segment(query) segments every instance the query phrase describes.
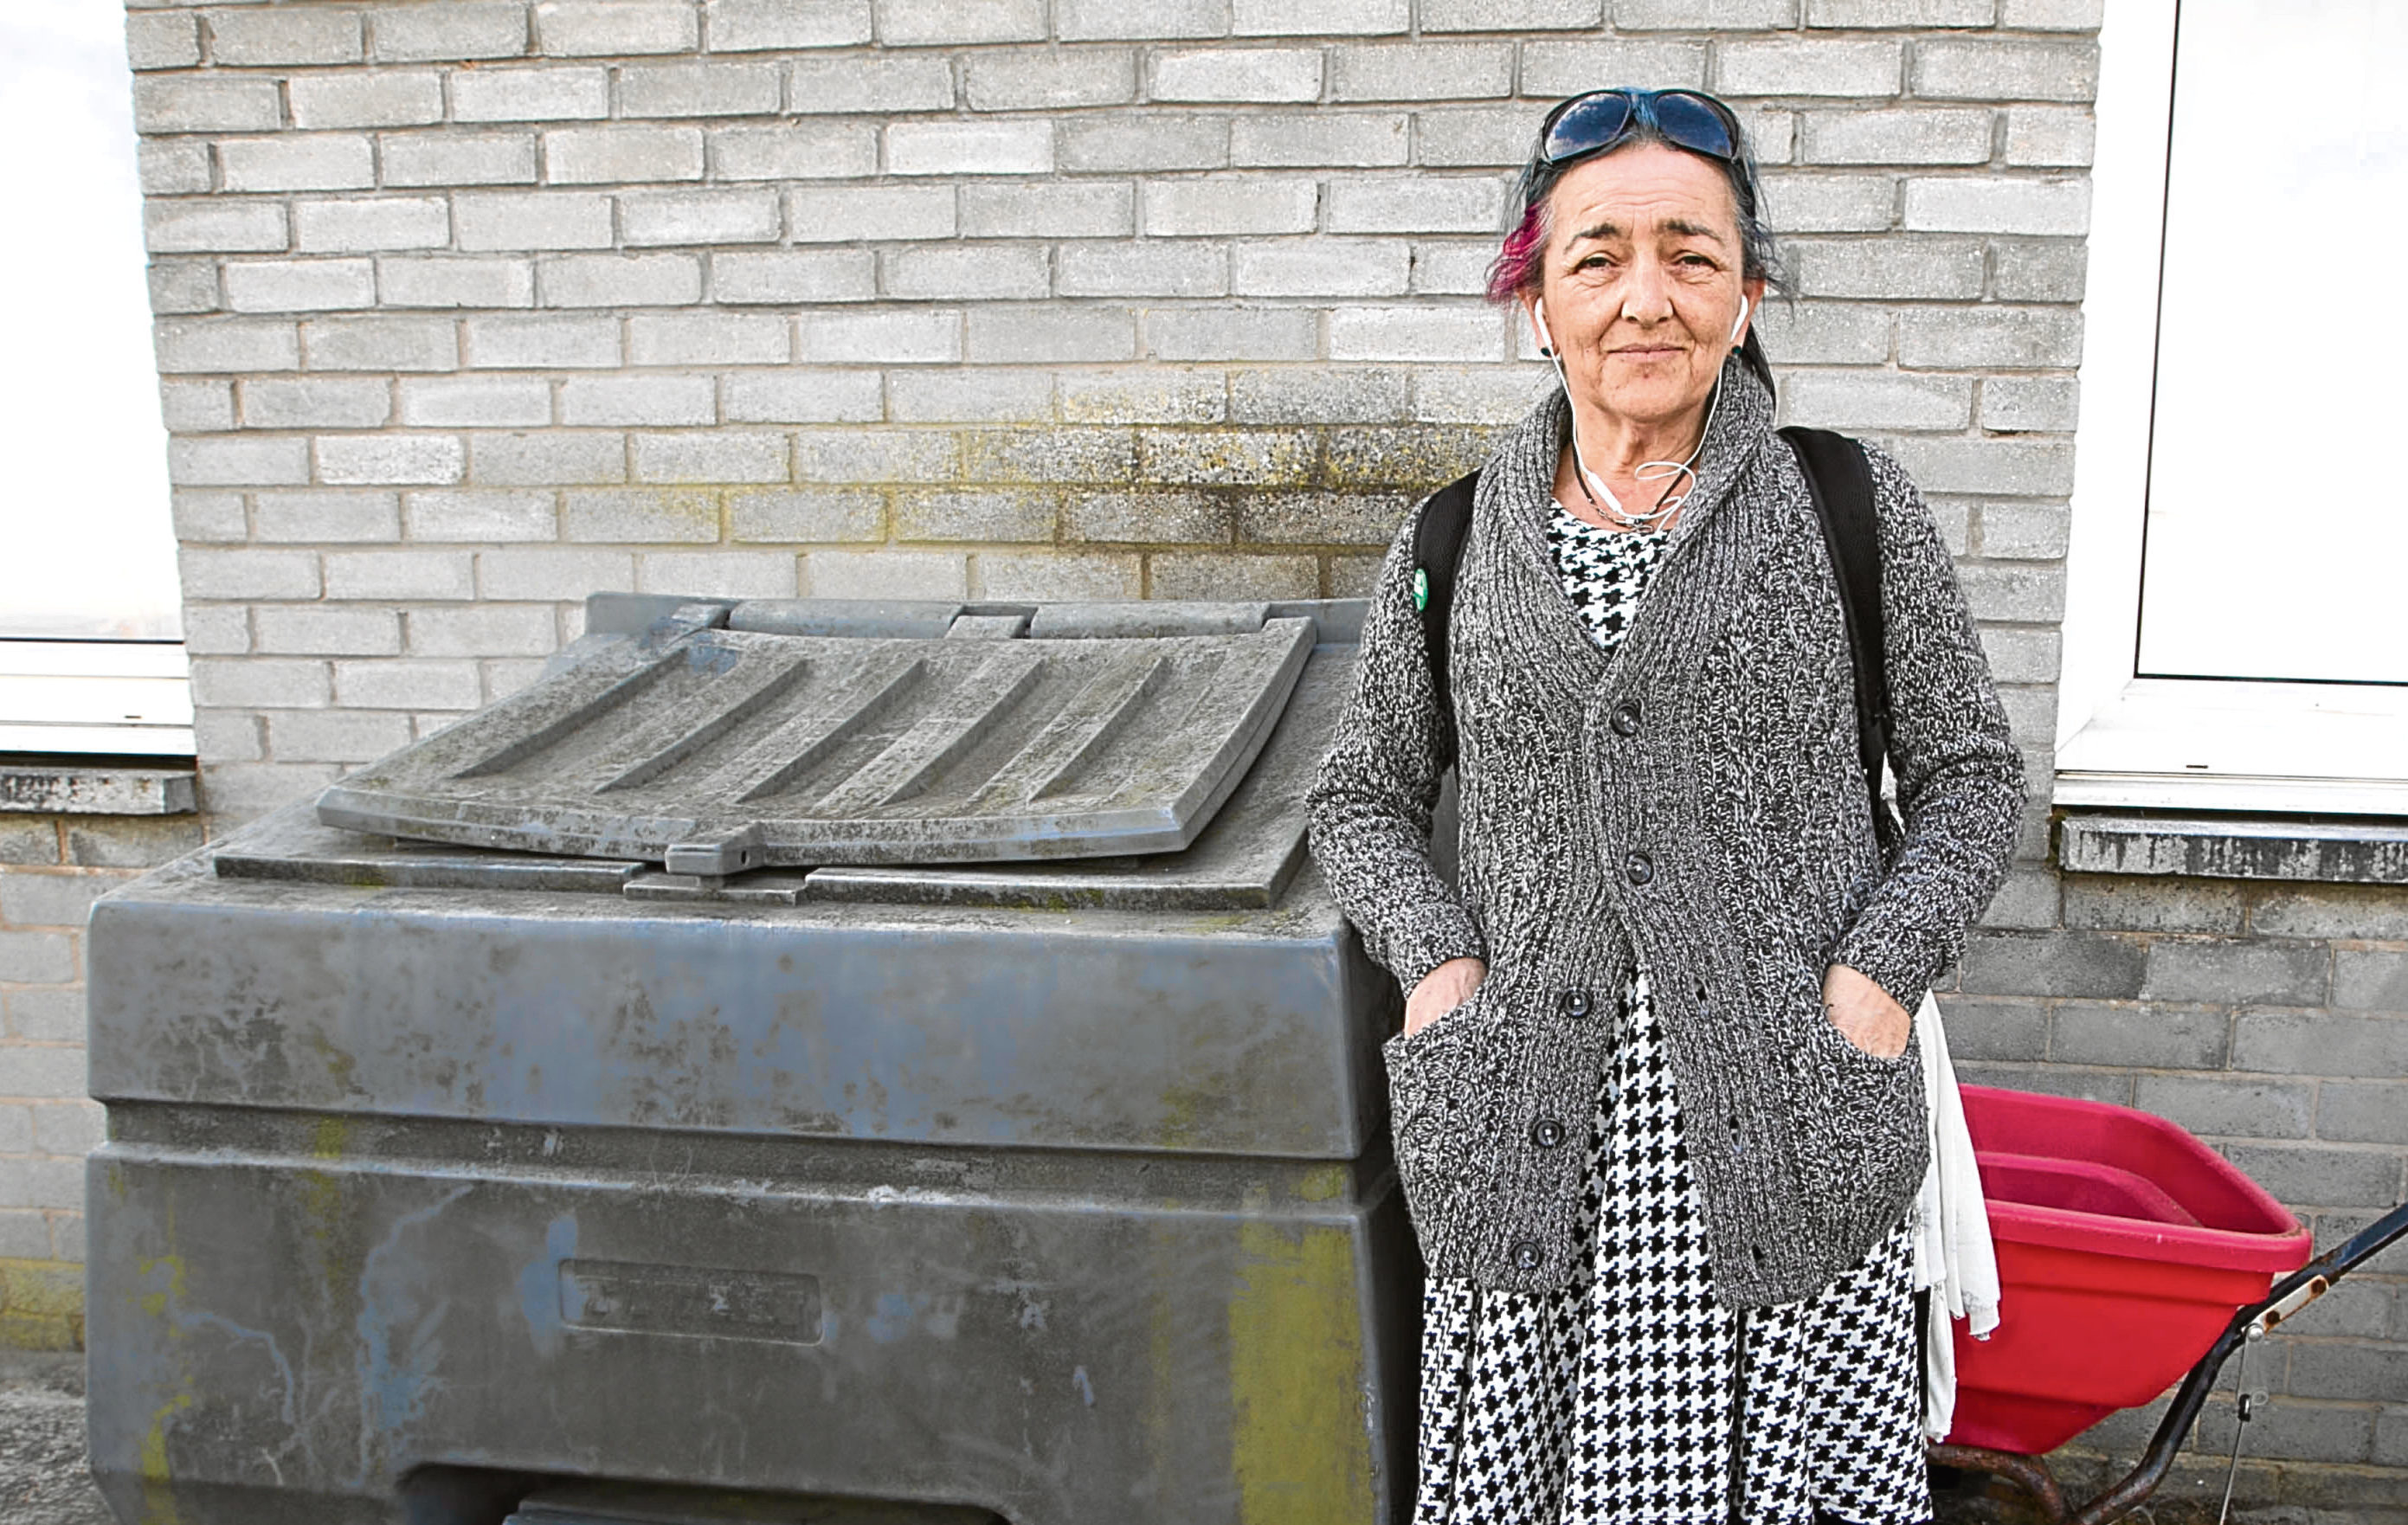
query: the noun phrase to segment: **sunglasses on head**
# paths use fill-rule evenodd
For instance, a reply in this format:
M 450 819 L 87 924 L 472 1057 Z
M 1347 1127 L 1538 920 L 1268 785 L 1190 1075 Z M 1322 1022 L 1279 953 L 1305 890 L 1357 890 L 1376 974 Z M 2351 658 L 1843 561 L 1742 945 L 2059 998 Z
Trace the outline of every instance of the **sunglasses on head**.
M 1551 113 L 1542 131 L 1541 158 L 1555 168 L 1616 146 L 1640 127 L 1650 127 L 1675 146 L 1727 163 L 1739 159 L 1739 135 L 1735 122 L 1722 104 L 1698 92 L 1679 89 L 1646 91 L 1620 88 L 1589 93 L 1565 101 Z

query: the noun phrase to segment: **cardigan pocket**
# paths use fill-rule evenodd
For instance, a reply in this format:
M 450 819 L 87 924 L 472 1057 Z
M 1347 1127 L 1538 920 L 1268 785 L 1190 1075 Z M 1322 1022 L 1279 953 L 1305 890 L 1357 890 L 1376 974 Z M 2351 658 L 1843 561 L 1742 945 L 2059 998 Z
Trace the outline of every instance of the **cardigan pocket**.
M 1472 1178 L 1482 1128 L 1479 1116 L 1481 1059 L 1496 979 L 1492 974 L 1458 1006 L 1410 1036 L 1398 1033 L 1383 1043 L 1397 1172 L 1415 1233 L 1432 1274 L 1459 1261 L 1469 1213 L 1476 1207 L 1479 1183 Z
M 1901 1055 L 1885 1059 L 1858 1048 L 1818 1009 L 1807 1020 L 1808 1035 L 1798 1056 L 1807 1105 L 1799 1113 L 1800 1180 L 1819 1219 L 1866 1247 L 1901 1215 L 1920 1186 L 1925 1170 L 1927 1145 L 1920 1055 L 1914 1036 Z

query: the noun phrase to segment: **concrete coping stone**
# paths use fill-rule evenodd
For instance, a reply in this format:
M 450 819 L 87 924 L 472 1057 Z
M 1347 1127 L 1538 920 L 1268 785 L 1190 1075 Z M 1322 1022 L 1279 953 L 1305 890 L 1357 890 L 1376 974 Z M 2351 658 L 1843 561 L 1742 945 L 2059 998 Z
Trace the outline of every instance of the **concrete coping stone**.
M 2309 820 L 2242 817 L 2185 819 L 2102 813 L 2068 815 L 2060 827 L 2059 863 L 2067 872 L 2395 885 L 2408 885 L 2408 826 L 2351 819 Z
M 0 812 L 81 815 L 155 816 L 192 814 L 196 808 L 194 769 L 123 766 L 104 762 L 45 765 L 0 762 Z

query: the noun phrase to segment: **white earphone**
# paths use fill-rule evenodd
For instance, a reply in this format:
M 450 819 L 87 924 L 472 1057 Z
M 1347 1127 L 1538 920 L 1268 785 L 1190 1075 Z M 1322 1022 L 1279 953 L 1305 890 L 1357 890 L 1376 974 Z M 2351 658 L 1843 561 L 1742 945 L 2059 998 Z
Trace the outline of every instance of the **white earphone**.
M 1738 315 L 1730 331 L 1729 339 L 1733 342 L 1738 341 L 1748 319 L 1750 305 L 1748 297 L 1743 292 Z

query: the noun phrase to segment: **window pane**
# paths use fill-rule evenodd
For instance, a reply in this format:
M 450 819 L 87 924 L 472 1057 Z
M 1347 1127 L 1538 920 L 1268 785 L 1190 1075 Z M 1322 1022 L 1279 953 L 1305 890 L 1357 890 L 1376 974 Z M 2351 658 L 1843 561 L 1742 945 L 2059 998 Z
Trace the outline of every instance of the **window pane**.
M 2408 495 L 2396 442 L 2408 426 L 2408 306 L 2400 301 L 2392 270 L 2408 230 L 2408 114 L 2399 109 L 2399 80 L 2408 77 L 2408 7 L 2396 0 L 2184 0 L 2180 12 L 2141 627 L 2142 675 L 2408 683 L 2408 607 L 2400 580 L 2408 558 Z
M 12 292 L 10 363 L 0 369 L 0 450 L 9 464 L 1 478 L 0 635 L 175 638 L 180 631 L 165 456 L 152 361 L 122 9 L 94 0 L 7 0 L 0 8 L 0 139 L 21 147 L 10 163 L 10 205 L 23 212 L 0 248 L 0 288 Z

